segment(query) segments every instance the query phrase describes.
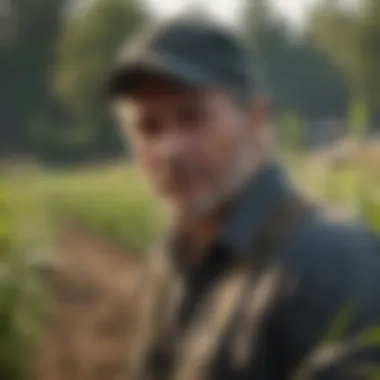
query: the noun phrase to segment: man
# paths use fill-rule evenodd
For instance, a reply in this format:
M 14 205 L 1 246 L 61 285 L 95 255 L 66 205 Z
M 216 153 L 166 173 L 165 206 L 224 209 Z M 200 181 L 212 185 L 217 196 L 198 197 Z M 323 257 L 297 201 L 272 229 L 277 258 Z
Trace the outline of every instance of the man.
M 130 379 L 168 379 L 184 380 L 221 379 L 307 379 L 317 375 L 327 379 L 365 378 L 365 365 L 377 363 L 373 350 L 364 350 L 359 334 L 380 321 L 380 293 L 377 277 L 380 272 L 380 264 L 374 240 L 367 230 L 355 224 L 345 224 L 329 221 L 307 204 L 292 186 L 275 158 L 267 104 L 259 92 L 253 73 L 254 65 L 242 42 L 232 32 L 210 22 L 193 18 L 180 18 L 142 35 L 136 44 L 124 51 L 110 81 L 108 91 L 123 130 L 131 141 L 138 160 L 156 191 L 171 207 L 174 222 L 170 236 L 163 250 L 152 255 L 152 262 L 142 282 L 141 311 L 137 319 L 135 353 L 128 366 Z M 344 341 L 320 351 L 320 345 L 337 317 Z

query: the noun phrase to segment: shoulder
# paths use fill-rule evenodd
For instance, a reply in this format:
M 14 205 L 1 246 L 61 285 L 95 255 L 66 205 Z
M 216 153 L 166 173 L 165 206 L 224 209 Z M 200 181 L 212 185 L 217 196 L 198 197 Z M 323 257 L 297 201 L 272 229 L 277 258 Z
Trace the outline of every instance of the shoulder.
M 365 225 L 357 221 L 341 221 L 331 220 L 320 214 L 300 226 L 283 256 L 284 263 L 295 284 L 292 296 L 285 305 L 282 316 L 287 331 L 293 342 L 295 357 L 300 357 L 309 349 L 320 341 L 333 322 L 344 310 L 350 309 L 350 331 L 345 331 L 348 335 L 380 321 L 380 306 L 378 301 L 380 297 L 380 253 L 376 238 Z
M 380 297 L 380 291 L 375 289 L 380 289 L 380 249 L 378 237 L 361 221 L 352 219 L 338 220 L 326 217 L 321 211 L 307 220 L 294 235 L 293 240 L 285 254 L 286 265 L 303 289 L 304 297 L 315 297 L 321 304 L 328 303 L 335 306 L 340 303 L 349 302 L 358 303 L 362 305 L 372 303 L 374 299 Z
M 365 319 L 380 319 L 380 306 L 378 301 L 380 297 L 380 250 L 378 238 L 365 224 L 357 220 L 333 220 L 325 217 L 322 213 L 318 213 L 304 222 L 295 234 L 284 255 L 284 264 L 294 281 L 296 290 L 294 300 L 296 306 L 312 319 L 319 316 L 320 320 L 327 320 L 340 309 L 351 304 Z
M 318 212 L 309 217 L 297 229 L 293 235 L 284 255 L 287 262 L 296 271 L 302 273 L 306 276 L 323 275 L 323 280 L 328 281 L 331 276 L 335 281 L 339 279 L 344 280 L 348 275 L 352 281 L 352 275 L 360 276 L 360 275 L 368 277 L 374 268 L 380 269 L 380 252 L 379 239 L 375 235 L 365 224 L 358 220 L 348 219 L 331 219 L 321 212 Z

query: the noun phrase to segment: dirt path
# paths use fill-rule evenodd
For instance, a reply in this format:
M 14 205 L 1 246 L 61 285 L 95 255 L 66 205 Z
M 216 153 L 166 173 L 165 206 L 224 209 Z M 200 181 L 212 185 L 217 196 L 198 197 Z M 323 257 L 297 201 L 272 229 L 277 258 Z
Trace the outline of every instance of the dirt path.
M 124 359 L 132 347 L 128 347 L 128 337 L 133 326 L 134 292 L 141 265 L 138 258 L 123 251 L 106 240 L 72 226 L 65 230 L 59 240 L 59 251 L 54 262 L 48 265 L 42 270 L 43 276 L 52 293 L 53 302 L 50 306 L 45 335 L 37 362 L 36 380 L 125 380 Z

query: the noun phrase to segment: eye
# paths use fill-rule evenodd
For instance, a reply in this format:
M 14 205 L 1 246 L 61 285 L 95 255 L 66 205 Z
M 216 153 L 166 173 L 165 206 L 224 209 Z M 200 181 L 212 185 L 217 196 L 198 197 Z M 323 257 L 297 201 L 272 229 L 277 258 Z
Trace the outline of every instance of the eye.
M 157 118 L 153 117 L 146 117 L 138 123 L 137 123 L 136 127 L 139 133 L 142 135 L 150 138 L 155 137 L 161 134 L 163 129 L 163 125 L 162 124 Z
M 201 127 L 208 117 L 208 113 L 204 106 L 200 104 L 195 105 L 187 105 L 182 107 L 178 112 L 178 117 L 180 124 L 188 128 L 193 129 Z

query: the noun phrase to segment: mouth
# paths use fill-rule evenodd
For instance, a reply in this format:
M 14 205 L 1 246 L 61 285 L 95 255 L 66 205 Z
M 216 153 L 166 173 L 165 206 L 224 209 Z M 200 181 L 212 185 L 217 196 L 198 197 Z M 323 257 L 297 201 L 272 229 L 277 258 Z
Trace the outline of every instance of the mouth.
M 189 180 L 185 180 L 181 179 L 182 180 L 174 180 L 166 182 L 162 187 L 165 193 L 169 195 L 176 196 L 182 196 L 187 195 L 192 192 L 192 190 L 197 186 L 195 186 L 193 181 Z
M 193 165 L 180 165 L 178 164 L 161 171 L 155 173 L 157 187 L 166 197 L 183 198 L 192 198 L 207 190 L 208 184 L 211 184 L 211 176 L 206 172 L 205 168 Z

